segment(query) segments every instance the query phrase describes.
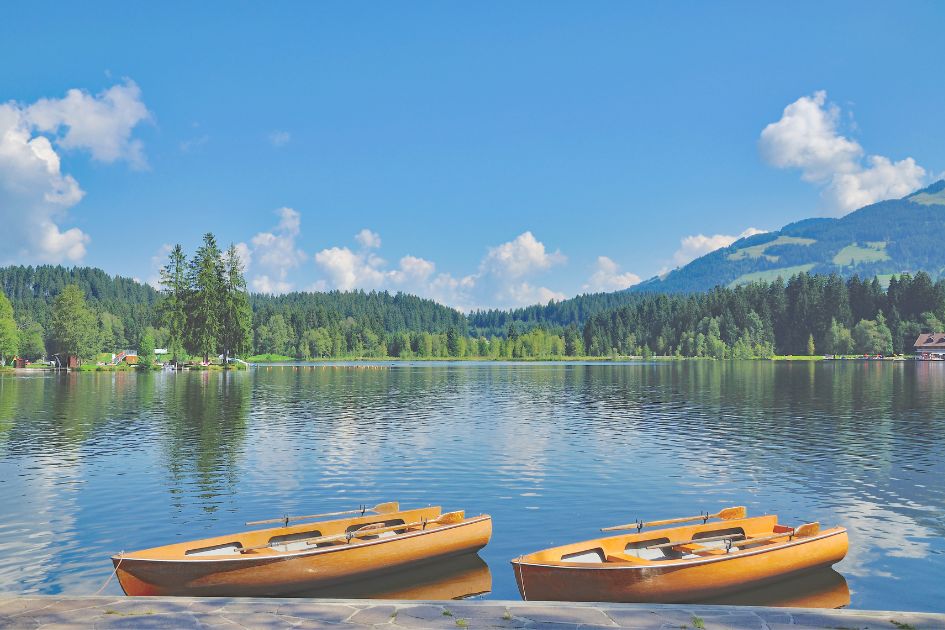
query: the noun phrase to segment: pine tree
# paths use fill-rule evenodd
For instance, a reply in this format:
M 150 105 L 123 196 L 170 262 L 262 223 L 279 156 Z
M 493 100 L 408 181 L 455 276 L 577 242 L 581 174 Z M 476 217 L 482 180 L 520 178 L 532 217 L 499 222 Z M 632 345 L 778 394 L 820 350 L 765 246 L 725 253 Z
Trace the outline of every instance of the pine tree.
M 251 345 L 252 333 L 252 313 L 246 289 L 246 283 L 243 273 L 243 268 L 236 246 L 231 244 L 227 251 L 224 263 L 224 302 L 222 315 L 221 338 L 225 365 L 228 361 L 229 357 L 245 351 Z
M 221 346 L 221 323 L 224 304 L 224 267 L 221 257 L 221 253 L 213 233 L 206 233 L 203 239 L 203 244 L 197 251 L 188 268 L 187 278 L 189 289 L 187 308 L 188 333 L 185 340 L 185 348 L 192 354 L 203 357 L 204 363 L 209 363 L 211 354 L 215 354 Z
M 179 362 L 184 352 L 184 341 L 187 322 L 187 305 L 189 293 L 189 287 L 187 283 L 187 263 L 185 255 L 179 244 L 174 247 L 169 256 L 169 261 L 160 271 L 162 290 L 163 296 L 157 308 L 162 321 L 168 332 L 168 350 L 171 360 L 175 364 Z

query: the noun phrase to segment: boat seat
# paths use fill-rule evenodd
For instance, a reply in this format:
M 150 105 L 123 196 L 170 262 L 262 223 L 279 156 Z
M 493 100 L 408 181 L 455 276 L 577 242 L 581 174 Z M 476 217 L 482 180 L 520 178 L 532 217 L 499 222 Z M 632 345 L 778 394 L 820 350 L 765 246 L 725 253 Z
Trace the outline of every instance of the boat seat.
M 636 556 L 618 552 L 607 554 L 605 561 L 609 563 L 617 562 L 618 563 L 634 563 L 636 564 L 648 562 Z

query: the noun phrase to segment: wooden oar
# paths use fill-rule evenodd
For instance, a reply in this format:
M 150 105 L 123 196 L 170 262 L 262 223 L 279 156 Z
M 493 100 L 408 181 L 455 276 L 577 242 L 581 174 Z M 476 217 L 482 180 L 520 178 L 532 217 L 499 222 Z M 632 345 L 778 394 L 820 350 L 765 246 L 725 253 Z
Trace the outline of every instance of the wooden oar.
M 373 512 L 379 514 L 395 512 L 399 510 L 399 503 L 395 502 L 388 502 L 376 505 L 372 508 L 364 507 L 354 510 L 341 511 L 301 516 L 285 516 L 281 518 L 270 519 L 254 521 L 245 523 L 247 526 L 276 523 L 283 523 L 287 526 L 289 522 L 334 516 L 337 516 L 369 512 Z
M 461 522 L 464 518 L 464 511 L 455 511 L 442 514 L 437 518 L 378 528 L 367 526 L 361 529 L 334 535 L 323 536 L 306 539 L 280 542 L 240 549 L 240 553 L 270 548 L 275 544 L 298 543 L 304 543 L 311 545 L 328 542 L 345 541 L 366 536 L 371 536 L 386 532 L 412 528 L 420 526 L 426 527 L 431 524 L 451 524 Z
M 746 536 L 743 534 L 732 534 L 721 536 L 708 537 L 648 545 L 639 548 L 659 549 L 706 542 L 721 541 L 731 541 L 731 546 L 738 547 L 785 537 L 795 538 L 812 536 L 819 532 L 819 523 L 814 522 L 802 525 L 789 531 L 776 533 L 764 536 L 748 538 L 738 541 L 732 539 Z
M 723 520 L 729 520 L 745 518 L 747 512 L 745 506 L 738 506 L 723 509 L 714 514 L 708 514 L 708 512 L 695 516 L 645 522 L 639 521 L 631 523 L 603 528 L 600 531 L 613 531 L 629 529 L 635 529 L 639 532 L 645 527 L 651 527 L 656 526 L 690 522 L 701 520 L 706 523 L 709 519 L 716 518 Z

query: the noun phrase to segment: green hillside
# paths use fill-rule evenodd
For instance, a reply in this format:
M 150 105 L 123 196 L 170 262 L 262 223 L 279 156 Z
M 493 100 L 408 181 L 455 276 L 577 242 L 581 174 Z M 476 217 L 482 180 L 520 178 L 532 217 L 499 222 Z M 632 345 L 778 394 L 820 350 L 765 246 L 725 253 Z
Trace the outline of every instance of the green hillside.
M 682 292 L 705 291 L 715 286 L 733 287 L 756 281 L 770 281 L 780 277 L 786 280 L 799 272 L 830 274 L 836 273 L 844 277 L 888 277 L 892 274 L 926 272 L 934 279 L 945 277 L 945 249 L 942 239 L 945 234 L 945 179 L 901 199 L 884 201 L 867 206 L 838 219 L 824 218 L 807 219 L 786 226 L 779 231 L 756 235 L 737 241 L 730 246 L 710 253 L 660 278 L 653 278 L 632 288 L 632 292 Z

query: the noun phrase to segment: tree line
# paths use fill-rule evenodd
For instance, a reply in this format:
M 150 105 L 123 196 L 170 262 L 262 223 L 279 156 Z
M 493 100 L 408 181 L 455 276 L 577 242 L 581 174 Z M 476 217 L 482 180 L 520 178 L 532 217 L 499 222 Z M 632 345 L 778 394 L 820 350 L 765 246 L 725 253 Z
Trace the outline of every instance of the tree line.
M 725 358 L 765 357 L 774 354 L 793 355 L 869 353 L 884 354 L 911 352 L 915 339 L 923 332 L 942 331 L 945 318 L 945 281 L 933 282 L 926 272 L 893 276 L 885 291 L 877 278 L 862 281 L 857 275 L 845 280 L 838 275 L 797 274 L 785 282 L 780 278 L 770 283 L 758 282 L 731 288 L 718 287 L 708 292 L 685 295 L 648 294 L 638 303 L 592 316 L 584 326 L 583 339 L 587 354 L 594 356 L 613 354 L 654 354 Z
M 279 296 L 249 295 L 236 248 L 221 251 L 213 234 L 207 234 L 191 259 L 176 245 L 160 273 L 160 292 L 125 278 L 110 278 L 99 270 L 17 267 L 0 269 L 0 359 L 18 355 L 34 360 L 48 353 L 69 353 L 89 360 L 98 353 L 137 348 L 142 356 L 152 356 L 154 347 L 168 348 L 168 359 L 178 361 L 254 355 L 303 359 L 350 358 L 476 358 L 499 359 L 669 355 L 722 358 L 766 357 L 776 354 L 908 353 L 919 333 L 945 330 L 945 282 L 935 282 L 924 272 L 893 277 L 885 289 L 878 280 L 801 273 L 786 281 L 762 282 L 692 294 L 626 293 L 589 295 L 513 311 L 485 311 L 465 314 L 417 296 L 363 291 L 288 294 Z

